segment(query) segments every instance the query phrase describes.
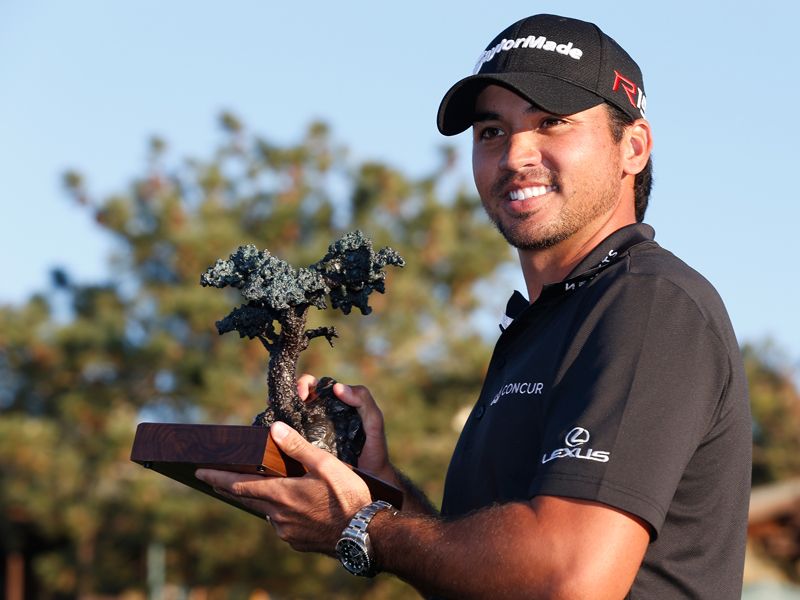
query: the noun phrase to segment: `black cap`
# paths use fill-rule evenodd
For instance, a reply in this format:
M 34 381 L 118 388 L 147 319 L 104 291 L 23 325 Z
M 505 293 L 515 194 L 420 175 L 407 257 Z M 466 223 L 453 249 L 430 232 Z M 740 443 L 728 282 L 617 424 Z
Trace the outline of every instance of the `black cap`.
M 437 122 L 440 133 L 453 136 L 472 126 L 475 98 L 486 85 L 495 84 L 508 88 L 548 112 L 563 115 L 576 113 L 604 102 L 612 104 L 635 119 L 645 117 L 646 101 L 641 70 L 624 49 L 592 23 L 553 15 L 541 14 L 522 19 L 501 32 L 480 55 L 472 75 L 457 82 L 445 95 L 439 108 Z

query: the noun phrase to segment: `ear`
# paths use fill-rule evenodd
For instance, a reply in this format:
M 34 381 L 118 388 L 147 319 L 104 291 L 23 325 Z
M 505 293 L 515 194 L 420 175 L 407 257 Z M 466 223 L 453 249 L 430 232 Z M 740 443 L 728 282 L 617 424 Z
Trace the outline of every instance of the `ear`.
M 644 169 L 650 157 L 652 146 L 652 134 L 649 122 L 644 119 L 638 119 L 626 128 L 622 142 L 622 168 L 624 173 L 630 175 L 636 175 Z

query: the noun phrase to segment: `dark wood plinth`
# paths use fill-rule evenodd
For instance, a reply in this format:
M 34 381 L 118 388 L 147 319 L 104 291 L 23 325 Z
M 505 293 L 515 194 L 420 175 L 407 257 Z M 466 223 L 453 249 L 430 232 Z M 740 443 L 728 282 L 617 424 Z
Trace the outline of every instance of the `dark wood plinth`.
M 266 476 L 303 476 L 306 472 L 302 464 L 286 455 L 277 447 L 267 428 L 254 426 L 141 423 L 137 428 L 131 455 L 131 460 L 191 487 L 259 517 L 264 516 L 213 492 L 211 486 L 197 479 L 194 474 L 199 467 Z M 367 484 L 373 499 L 383 499 L 399 509 L 402 505 L 403 495 L 399 489 L 358 469 L 353 469 Z

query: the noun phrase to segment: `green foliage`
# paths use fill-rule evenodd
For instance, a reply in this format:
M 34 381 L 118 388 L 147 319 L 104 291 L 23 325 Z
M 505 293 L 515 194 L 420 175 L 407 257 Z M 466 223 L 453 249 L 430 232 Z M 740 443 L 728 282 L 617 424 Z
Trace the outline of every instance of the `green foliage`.
M 227 260 L 217 260 L 214 266 L 209 268 L 201 275 L 201 285 L 222 288 L 229 286 L 239 289 L 245 300 L 275 312 L 307 304 L 325 308 L 324 297 L 328 290 L 321 275 L 309 269 L 296 270 L 286 262 L 272 255 L 267 251 L 259 251 L 254 245 L 247 245 L 238 248 Z
M 800 476 L 800 394 L 785 360 L 776 354 L 775 349 L 768 342 L 757 347 L 746 343 L 743 349 L 748 378 L 754 426 L 753 467 L 753 485 L 773 482 L 781 479 Z
M 138 420 L 248 424 L 265 403 L 267 352 L 260 343 L 218 336 L 213 323 L 236 302 L 234 289 L 211 295 L 196 283 L 207 266 L 242 245 L 265 246 L 288 263 L 311 265 L 348 274 L 329 244 L 351 228 L 365 231 L 379 247 L 392 246 L 408 263 L 401 277 L 389 272 L 388 294 L 371 297 L 376 313 L 354 319 L 334 310 L 314 311 L 308 320 L 311 327 L 334 325 L 341 335 L 334 351 L 324 344 L 311 345 L 301 358 L 301 370 L 371 387 L 385 412 L 394 460 L 438 500 L 446 466 L 459 429 L 458 414 L 476 398 L 488 358 L 481 309 L 502 306 L 507 294 L 480 298 L 477 286 L 511 258 L 505 244 L 489 224 L 476 197 L 452 190 L 451 155 L 430 176 L 417 180 L 379 163 L 350 164 L 323 124 L 312 124 L 299 144 L 278 146 L 252 133 L 231 113 L 220 117 L 225 140 L 211 156 L 171 165 L 166 141 L 151 139 L 148 171 L 105 200 L 92 199 L 86 177 L 73 170 L 64 177 L 65 190 L 116 240 L 112 280 L 96 285 L 76 286 L 62 270 L 54 273 L 54 288 L 21 306 L 0 308 L 0 528 L 4 550 L 23 552 L 37 578 L 39 598 L 145 591 L 147 549 L 153 542 L 165 545 L 167 583 L 227 590 L 267 589 L 274 598 L 416 598 L 406 585 L 384 575 L 372 581 L 355 580 L 328 558 L 294 553 L 254 518 L 136 465 L 127 459 Z M 384 266 L 396 259 L 379 251 L 372 257 Z M 365 302 L 350 302 L 367 314 Z M 346 278 L 339 285 L 351 297 Z M 382 290 L 382 276 L 370 284 Z
M 399 253 L 388 247 L 384 247 L 376 253 L 373 249 L 371 240 L 358 230 L 346 234 L 330 245 L 326 254 L 321 260 L 310 267 L 309 271 L 319 274 L 325 282 L 327 291 L 331 299 L 331 306 L 347 315 L 354 306 L 364 315 L 370 314 L 372 310 L 367 301 L 373 290 L 384 294 L 386 274 L 384 268 L 388 265 L 403 267 L 406 263 Z
M 311 306 L 321 309 L 327 308 L 326 298 L 330 298 L 332 307 L 348 315 L 354 305 L 366 316 L 372 310 L 368 303 L 369 296 L 374 290 L 384 294 L 386 273 L 384 269 L 387 265 L 404 266 L 404 259 L 395 251 L 387 246 L 375 253 L 370 239 L 359 230 L 346 234 L 329 246 L 327 254 L 319 261 L 306 268 L 296 269 L 266 250 L 260 251 L 253 245 L 240 246 L 227 260 L 219 259 L 203 273 L 200 279 L 201 285 L 220 288 L 231 287 L 239 290 L 247 304 L 234 310 L 230 315 L 217 324 L 219 333 L 238 330 L 241 337 L 255 338 L 265 330 L 274 333 L 273 321 L 277 320 L 284 329 L 287 325 L 283 312 L 298 308 L 304 310 Z

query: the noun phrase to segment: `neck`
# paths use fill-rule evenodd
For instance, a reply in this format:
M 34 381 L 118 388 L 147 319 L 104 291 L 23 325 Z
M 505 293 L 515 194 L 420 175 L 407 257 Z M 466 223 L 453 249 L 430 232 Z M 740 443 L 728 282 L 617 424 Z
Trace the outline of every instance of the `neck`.
M 539 296 L 544 285 L 560 282 L 596 247 L 606 238 L 619 229 L 635 222 L 635 218 L 610 218 L 607 214 L 605 219 L 594 227 L 586 227 L 565 240 L 549 248 L 534 250 L 517 250 L 522 271 L 526 284 L 529 300 L 532 304 Z

